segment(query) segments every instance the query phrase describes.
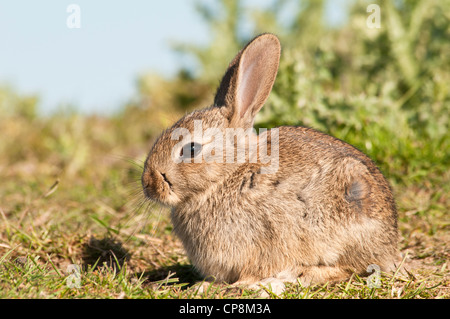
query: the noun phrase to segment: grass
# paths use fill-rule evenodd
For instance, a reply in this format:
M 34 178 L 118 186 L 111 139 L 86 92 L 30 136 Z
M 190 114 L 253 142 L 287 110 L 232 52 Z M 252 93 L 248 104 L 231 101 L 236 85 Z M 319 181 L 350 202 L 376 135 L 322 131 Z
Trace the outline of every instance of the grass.
M 108 140 L 91 140 L 84 134 L 69 132 L 67 145 L 73 142 L 72 158 L 67 157 L 59 145 L 45 157 L 39 160 L 38 147 L 22 160 L 6 162 L 9 158 L 3 155 L 0 167 L 1 180 L 0 191 L 0 298 L 242 298 L 249 299 L 258 298 L 259 293 L 216 283 L 200 294 L 196 285 L 201 279 L 189 263 L 179 241 L 172 233 L 167 210 L 142 200 L 139 183 L 140 165 L 149 146 L 143 139 L 131 146 L 125 141 L 111 152 L 107 146 Z M 449 204 L 448 173 L 434 179 L 439 182 L 406 185 L 400 184 L 394 185 L 400 215 L 399 224 L 402 236 L 400 247 L 403 253 L 408 255 L 405 263 L 408 273 L 383 274 L 380 288 L 369 288 L 366 279 L 354 276 L 346 282 L 308 287 L 289 285 L 283 295 L 277 296 L 269 293 L 270 298 L 421 298 L 450 298 L 448 260 L 449 255 L 448 214 Z M 105 119 L 84 118 L 77 121 L 85 121 L 96 126 L 104 137 L 114 133 L 114 125 Z M 80 266 L 80 288 L 71 288 L 67 281 L 75 277 L 69 266 L 73 264 Z M 63 119 L 53 122 L 48 119 L 41 123 L 47 130 L 58 130 Z M 20 151 L 11 148 L 10 155 Z M 83 148 L 87 154 L 75 152 Z M 17 148 L 30 146 L 22 144 Z

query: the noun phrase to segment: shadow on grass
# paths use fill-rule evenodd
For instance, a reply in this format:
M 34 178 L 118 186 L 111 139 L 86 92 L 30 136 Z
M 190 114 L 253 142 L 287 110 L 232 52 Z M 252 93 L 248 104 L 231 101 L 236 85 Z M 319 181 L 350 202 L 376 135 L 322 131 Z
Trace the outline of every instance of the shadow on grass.
M 94 270 L 101 267 L 106 267 L 116 269 L 121 269 L 124 264 L 131 259 L 131 253 L 123 247 L 122 242 L 110 236 L 99 239 L 92 237 L 83 245 L 81 259 L 82 257 L 82 265 L 83 269 L 87 269 Z M 160 284 L 169 286 L 173 285 L 184 284 L 182 289 L 186 289 L 204 279 L 195 269 L 192 265 L 177 263 L 170 265 L 164 266 L 138 273 L 136 275 L 144 279 L 144 283 L 149 285 Z
M 99 239 L 91 237 L 88 242 L 84 244 L 82 252 L 83 269 L 88 269 L 89 267 L 93 270 L 99 267 L 105 266 L 116 269 L 122 267 L 124 263 L 130 259 L 131 255 L 127 249 L 125 249 L 120 241 L 109 236 Z
M 170 266 L 165 266 L 145 272 L 141 274 L 145 279 L 145 283 L 150 285 L 153 284 L 163 284 L 165 285 L 188 284 L 182 287 L 186 289 L 204 279 L 200 275 L 194 268 L 192 265 L 178 263 Z

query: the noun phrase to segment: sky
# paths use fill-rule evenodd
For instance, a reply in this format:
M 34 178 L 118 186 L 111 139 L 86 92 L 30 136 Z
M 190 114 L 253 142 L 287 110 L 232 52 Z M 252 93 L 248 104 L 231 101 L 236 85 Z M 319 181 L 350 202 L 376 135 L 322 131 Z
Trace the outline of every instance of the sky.
M 135 82 L 138 76 L 146 72 L 156 72 L 169 76 L 183 65 L 183 61 L 171 48 L 171 41 L 191 42 L 200 44 L 208 42 L 208 29 L 195 10 L 194 0 L 141 1 L 135 0 L 122 1 L 112 0 L 16 0 L 12 1 L 0 0 L 0 86 L 9 86 L 20 94 L 37 94 L 39 98 L 39 107 L 43 114 L 57 109 L 61 105 L 71 105 L 85 113 L 108 113 L 117 109 L 127 101 L 131 99 L 136 92 Z M 79 28 L 75 28 L 77 21 L 73 19 L 75 11 L 67 11 L 70 4 L 76 4 L 80 10 L 79 15 Z M 251 6 L 271 4 L 271 0 L 246 0 L 245 4 Z M 336 7 L 330 7 L 328 14 L 332 20 L 341 18 Z

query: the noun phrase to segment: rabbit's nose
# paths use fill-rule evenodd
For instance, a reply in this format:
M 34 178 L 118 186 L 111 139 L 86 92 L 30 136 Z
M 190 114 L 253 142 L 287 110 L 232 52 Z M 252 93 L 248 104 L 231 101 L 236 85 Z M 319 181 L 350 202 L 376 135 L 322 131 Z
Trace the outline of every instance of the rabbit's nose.
M 164 201 L 172 189 L 172 184 L 166 175 L 166 174 L 154 168 L 150 167 L 146 167 L 142 175 L 142 184 L 144 195 L 148 198 L 156 200 Z
M 150 184 L 148 181 L 144 181 L 142 184 L 143 186 L 144 192 L 149 188 Z
M 151 174 L 149 170 L 144 170 L 141 180 L 142 185 L 144 194 L 146 197 L 151 198 L 152 196 L 153 191 L 152 190 L 153 186 L 152 185 L 152 178 Z

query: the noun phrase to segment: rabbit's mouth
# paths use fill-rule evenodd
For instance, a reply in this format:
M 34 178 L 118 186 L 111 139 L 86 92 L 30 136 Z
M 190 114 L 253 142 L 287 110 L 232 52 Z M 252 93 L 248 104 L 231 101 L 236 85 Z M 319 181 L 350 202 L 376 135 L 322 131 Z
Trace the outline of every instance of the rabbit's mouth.
M 160 174 L 162 177 L 164 181 L 168 186 L 171 191 L 173 191 L 172 188 L 172 184 L 167 177 L 165 173 L 160 173 Z
M 176 204 L 179 200 L 173 189 L 173 184 L 167 176 L 167 174 L 154 169 L 147 169 L 143 171 L 142 180 L 142 185 L 144 194 L 148 199 L 156 201 L 162 204 L 171 206 Z

